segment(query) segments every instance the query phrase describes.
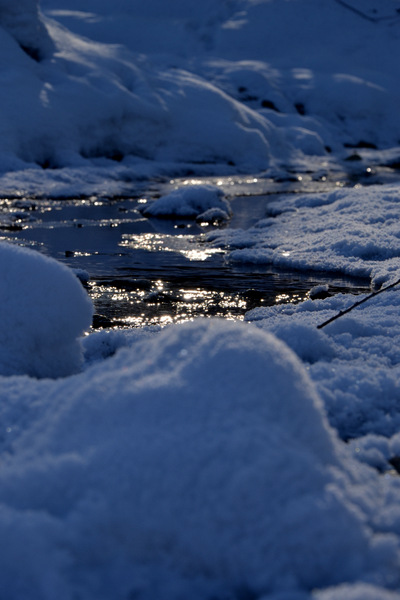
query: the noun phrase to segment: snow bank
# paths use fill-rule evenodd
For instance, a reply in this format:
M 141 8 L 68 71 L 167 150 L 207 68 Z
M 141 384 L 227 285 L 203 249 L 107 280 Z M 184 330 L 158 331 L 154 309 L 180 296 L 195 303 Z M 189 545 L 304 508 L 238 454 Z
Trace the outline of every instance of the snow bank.
M 252 168 L 262 169 L 268 166 L 271 154 L 270 140 L 284 151 L 285 143 L 272 125 L 249 108 L 238 103 L 202 77 L 185 69 L 160 68 L 141 56 L 136 56 L 120 45 L 107 45 L 77 36 L 61 26 L 57 21 L 43 17 L 39 12 L 36 2 L 27 2 L 26 12 L 16 12 L 11 3 L 4 1 L 0 16 L 0 51 L 3 84 L 0 88 L 0 104 L 2 108 L 0 122 L 0 171 L 28 168 L 79 168 L 96 165 L 102 167 L 102 176 L 115 178 L 114 167 L 126 157 L 131 157 L 133 171 L 140 165 L 146 170 L 149 161 L 162 161 L 172 163 L 200 162 L 234 166 L 240 170 Z M 44 53 L 46 60 L 31 60 L 34 53 Z
M 167 11 L 162 0 L 152 0 L 145 5 L 137 0 L 110 5 L 106 2 L 43 0 L 43 4 L 49 14 L 77 33 L 101 42 L 122 43 L 133 52 L 150 56 L 154 64 L 174 66 L 201 77 L 239 103 L 262 116 L 265 122 L 280 129 L 292 150 L 285 155 L 286 164 L 292 160 L 294 154 L 317 155 L 328 161 L 327 146 L 345 157 L 350 151 L 344 151 L 343 143 L 356 145 L 362 141 L 382 147 L 398 146 L 399 119 L 396 108 L 400 95 L 396 61 L 400 40 L 397 27 L 399 3 L 395 0 L 381 7 L 373 0 L 353 0 L 348 3 L 313 0 L 280 2 L 281 0 L 240 1 L 219 3 L 172 0 Z M 209 112 L 214 127 L 219 121 L 217 114 Z M 200 106 L 195 106 L 194 121 L 201 117 Z M 272 143 L 271 152 L 275 158 L 277 150 Z
M 381 148 L 397 147 L 400 124 L 397 108 L 400 96 L 396 59 L 399 49 L 397 1 L 378 17 L 375 2 L 368 0 L 355 11 L 338 2 L 309 0 L 284 2 L 279 0 L 212 3 L 172 1 L 166 10 L 162 1 L 120 3 L 42 0 L 43 13 L 35 0 L 26 0 L 17 8 L 8 0 L 2 0 L 0 7 L 0 56 L 3 84 L 0 88 L 0 171 L 36 169 L 23 175 L 38 190 L 67 177 L 66 172 L 42 175 L 42 168 L 69 169 L 97 168 L 92 190 L 104 189 L 104 181 L 113 181 L 117 193 L 126 190 L 126 182 L 143 175 L 192 171 L 209 174 L 214 167 L 220 173 L 244 172 L 257 173 L 276 167 L 311 169 L 330 166 L 353 154 L 358 144 Z M 376 149 L 375 160 L 383 160 Z
M 38 253 L 15 246 L 0 243 L 0 307 L 2 322 L 0 333 L 0 375 L 25 374 L 37 377 L 63 377 L 78 371 L 82 365 L 82 353 L 79 338 L 90 326 L 92 314 L 92 304 L 76 276 L 66 267 L 57 262 Z
M 370 277 L 376 283 L 397 278 L 400 270 L 400 245 L 398 219 L 400 193 L 397 184 L 353 189 L 339 189 L 329 193 L 301 195 L 283 197 L 269 205 L 270 216 L 260 221 L 247 231 L 229 229 L 208 234 L 208 239 L 216 245 L 230 248 L 229 260 L 236 263 L 268 264 L 289 269 L 312 270 L 327 272 L 338 272 L 356 276 Z
M 377 498 L 381 496 L 374 473 L 363 466 L 358 476 L 343 448 L 326 422 L 321 403 L 304 369 L 291 351 L 274 337 L 249 326 L 210 319 L 173 327 L 121 350 L 114 357 L 88 368 L 85 373 L 61 382 L 3 378 L 0 394 L 1 423 L 9 431 L 3 441 L 3 463 L 0 475 L 0 529 L 5 535 L 12 528 L 12 542 L 0 556 L 0 573 L 4 592 L 9 600 L 27 596 L 33 599 L 79 595 L 87 600 L 107 598 L 190 598 L 259 596 L 265 593 L 293 592 L 362 579 L 379 585 L 375 577 L 394 577 L 398 559 L 393 538 L 373 532 L 364 486 L 368 483 Z M 21 428 L 20 413 L 26 413 L 25 425 Z
M 228 219 L 231 213 L 230 205 L 224 197 L 224 193 L 221 188 L 213 185 L 193 185 L 182 187 L 175 190 L 146 206 L 142 211 L 145 216 L 162 217 L 169 217 L 173 216 L 190 218 L 201 217 L 205 212 L 213 211 L 207 214 L 216 214 L 216 210 L 224 219 Z
M 214 55 L 228 59 L 233 64 L 246 59 L 255 65 L 260 62 L 258 84 L 264 75 L 264 85 L 256 87 L 249 78 L 243 78 L 239 86 L 248 88 L 242 96 L 258 99 L 259 106 L 263 100 L 272 101 L 275 108 L 285 114 L 300 112 L 305 128 L 317 132 L 323 130 L 324 144 L 333 144 L 336 151 L 341 151 L 338 141 L 356 144 L 362 140 L 380 146 L 398 146 L 399 119 L 394 105 L 399 101 L 400 89 L 395 73 L 395 49 L 399 44 L 398 21 L 400 4 L 396 1 L 379 5 L 373 0 L 353 0 L 349 2 L 332 2 L 328 0 L 283 1 L 277 0 L 243 0 L 240 5 L 215 33 Z M 265 66 L 270 67 L 267 75 Z
M 246 325 L 208 319 L 153 332 L 103 332 L 78 340 L 90 323 L 92 307 L 76 277 L 64 267 L 36 253 L 2 244 L 0 248 L 0 306 L 3 320 L 0 336 L 0 533 L 7 542 L 0 549 L 1 595 L 8 600 L 181 599 L 355 600 L 400 598 L 399 431 L 400 328 L 398 290 L 386 293 L 320 330 L 315 327 L 359 298 L 342 296 L 258 309 L 248 313 Z M 45 17 L 34 0 L 13 4 L 0 0 L 0 170 L 24 169 L 1 177 L 1 191 L 21 195 L 21 189 L 89 193 L 97 187 L 109 194 L 131 194 L 136 174 L 257 171 L 273 166 L 314 168 L 313 156 L 324 169 L 368 144 L 375 160 L 384 158 L 371 146 L 392 147 L 391 156 L 396 157 L 399 130 L 398 1 L 380 6 L 373 0 L 338 2 L 323 0 L 162 1 L 44 0 Z M 377 284 L 399 277 L 399 191 L 395 185 L 280 198 L 263 221 L 248 231 L 221 230 L 208 239 L 229 249 L 229 260 L 367 276 Z M 230 212 L 218 189 L 200 186 L 177 191 L 151 205 L 158 213 L 201 217 Z M 82 371 L 82 345 L 87 355 Z

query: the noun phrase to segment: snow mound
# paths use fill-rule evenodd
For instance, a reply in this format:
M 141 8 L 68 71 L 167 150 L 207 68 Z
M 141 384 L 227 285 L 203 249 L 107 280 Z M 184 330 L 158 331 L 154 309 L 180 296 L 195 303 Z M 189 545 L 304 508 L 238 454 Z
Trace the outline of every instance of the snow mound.
M 5 85 L 0 88 L 0 103 L 2 107 L 0 118 L 0 171 L 66 167 L 74 169 L 96 165 L 111 169 L 129 156 L 134 166 L 141 164 L 145 170 L 148 161 L 185 162 L 192 161 L 228 165 L 246 170 L 267 168 L 271 157 L 271 146 L 286 148 L 282 137 L 268 121 L 250 109 L 241 105 L 200 76 L 186 71 L 169 68 L 158 68 L 119 45 L 107 45 L 74 35 L 55 21 L 41 16 L 35 2 L 26 0 L 27 13 L 4 0 L 0 0 L 0 57 Z
M 223 198 L 224 194 L 222 189 L 216 186 L 209 184 L 203 185 L 191 185 L 179 188 L 162 197 L 143 209 L 143 215 L 151 217 L 169 217 L 173 216 L 191 218 L 201 217 L 201 215 L 213 210 L 212 214 L 215 216 L 215 210 L 218 209 L 218 217 L 228 219 L 231 213 L 231 211 L 228 201 Z
M 37 377 L 62 377 L 80 370 L 82 359 L 81 347 L 78 338 L 91 325 L 92 309 L 91 302 L 76 276 L 66 267 L 54 260 L 32 251 L 1 242 L 0 247 L 0 307 L 2 319 L 2 326 L 0 332 L 0 375 L 25 374 Z
M 397 569 L 396 552 L 390 536 L 376 535 L 364 525 L 366 517 L 352 499 L 338 441 L 326 423 L 318 396 L 296 355 L 274 337 L 248 325 L 201 318 L 193 323 L 175 326 L 127 348 L 76 377 L 60 382 L 33 382 L 29 395 L 15 377 L 0 392 L 0 405 L 9 422 L 33 397 L 40 398 L 26 430 L 15 435 L 11 451 L 5 456 L 0 476 L 0 531 L 13 530 L 13 546 L 0 554 L 0 575 L 8 600 L 28 596 L 17 592 L 22 571 L 30 598 L 44 598 L 47 585 L 63 599 L 77 595 L 87 600 L 112 598 L 165 599 L 187 598 L 198 600 L 214 597 L 253 598 L 272 591 L 304 590 L 354 581 L 367 572 L 371 582 L 384 561 Z M 361 465 L 363 486 L 374 474 Z M 353 494 L 362 505 L 362 490 Z M 19 404 L 10 405 L 9 397 L 17 397 Z

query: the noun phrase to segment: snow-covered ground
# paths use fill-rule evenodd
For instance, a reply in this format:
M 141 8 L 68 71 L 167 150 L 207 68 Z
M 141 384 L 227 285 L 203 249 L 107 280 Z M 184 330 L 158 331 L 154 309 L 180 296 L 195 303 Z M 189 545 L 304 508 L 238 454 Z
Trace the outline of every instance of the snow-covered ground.
M 375 162 L 389 159 L 381 152 L 391 150 L 390 161 L 398 158 L 400 120 L 398 114 L 400 87 L 397 65 L 400 44 L 398 0 L 387 0 L 383 6 L 375 0 L 227 0 L 199 2 L 192 0 L 173 0 L 167 5 L 160 0 L 108 2 L 104 1 L 44 0 L 39 9 L 35 0 L 26 0 L 16 8 L 9 0 L 2 0 L 0 7 L 1 104 L 0 127 L 0 180 L 4 193 L 69 194 L 96 191 L 114 193 L 140 175 L 184 173 L 188 170 L 206 173 L 258 172 L 270 169 L 332 167 L 367 147 Z
M 253 309 L 242 323 L 206 318 L 164 328 L 88 332 L 93 309 L 81 284 L 66 267 L 38 253 L 0 243 L 0 449 L 0 529 L 4 541 L 0 553 L 0 598 L 13 600 L 400 600 L 400 286 L 388 289 L 321 328 L 327 320 L 360 300 L 360 296 L 334 295 L 321 286 L 305 302 Z M 157 177 L 166 182 L 181 175 L 248 175 L 263 182 L 300 172 L 327 179 L 333 173 L 398 163 L 400 152 L 399 100 L 400 2 L 368 0 L 155 0 L 46 0 L 42 2 L 0 0 L 0 195 L 17 197 L 133 193 L 148 178 Z M 363 276 L 377 289 L 398 282 L 400 262 L 400 187 L 393 169 L 389 185 L 341 187 L 325 193 L 285 194 L 269 205 L 269 213 L 249 230 L 215 229 L 206 242 L 225 251 L 228 263 L 254 263 L 292 269 Z M 165 217 L 171 214 L 227 221 L 232 216 L 226 187 L 193 181 L 191 185 L 166 184 L 164 197 L 146 205 L 143 213 Z

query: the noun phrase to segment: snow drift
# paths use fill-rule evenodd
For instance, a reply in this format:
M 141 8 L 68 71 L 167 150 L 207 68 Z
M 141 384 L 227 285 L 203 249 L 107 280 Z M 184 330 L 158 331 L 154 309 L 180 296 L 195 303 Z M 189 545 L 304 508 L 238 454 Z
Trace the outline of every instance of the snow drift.
M 43 185 L 41 169 L 100 167 L 104 176 L 125 179 L 133 174 L 162 172 L 166 165 L 178 171 L 190 167 L 204 173 L 217 166 L 220 172 L 261 172 L 271 167 L 304 168 L 317 164 L 327 166 L 349 156 L 360 143 L 378 149 L 398 146 L 399 121 L 396 108 L 400 95 L 395 58 L 399 47 L 397 2 L 393 2 L 382 16 L 369 18 L 377 9 L 371 0 L 354 12 L 342 3 L 291 0 L 282 4 L 281 0 L 254 2 L 247 0 L 214 4 L 173 1 L 167 10 L 160 0 L 149 3 L 63 2 L 44 0 L 41 13 L 35 0 L 24 0 L 22 9 L 5 0 L 0 5 L 0 57 L 3 84 L 0 88 L 0 170 L 36 169 L 36 186 Z M 121 161 L 127 171 L 118 172 Z M 54 172 L 46 176 L 57 178 Z
M 270 159 L 270 136 L 278 146 L 280 137 L 274 133 L 274 127 L 250 109 L 240 104 L 199 75 L 183 69 L 160 68 L 120 46 L 91 41 L 73 34 L 54 20 L 46 18 L 38 10 L 37 2 L 26 2 L 26 12 L 16 11 L 10 3 L 4 1 L 0 7 L 0 57 L 3 84 L 0 88 L 0 104 L 2 108 L 0 122 L 0 167 L 1 171 L 30 167 L 54 168 L 87 166 L 101 158 L 103 168 L 111 167 L 129 155 L 134 161 L 206 162 L 236 165 L 240 169 L 257 165 L 258 170 L 267 167 Z

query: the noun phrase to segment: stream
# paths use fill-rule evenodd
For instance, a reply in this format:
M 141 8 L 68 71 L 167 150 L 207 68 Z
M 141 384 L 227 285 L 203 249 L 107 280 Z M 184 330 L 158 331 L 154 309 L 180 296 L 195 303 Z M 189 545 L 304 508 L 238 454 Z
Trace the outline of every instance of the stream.
M 179 185 L 187 185 L 195 181 L 182 179 L 165 182 L 134 190 L 131 197 L 110 198 L 93 196 L 88 198 L 38 199 L 5 198 L 0 201 L 0 235 L 1 239 L 36 249 L 65 263 L 76 271 L 94 302 L 96 313 L 92 327 L 138 327 L 184 321 L 199 316 L 217 316 L 233 319 L 243 319 L 245 312 L 256 307 L 305 300 L 314 286 L 327 283 L 330 295 L 340 292 L 359 293 L 369 291 L 369 280 L 312 272 L 289 272 L 258 265 L 234 266 L 225 261 L 225 251 L 208 246 L 203 237 L 213 226 L 205 226 L 189 220 L 144 218 L 140 211 L 141 205 Z M 329 181 L 321 175 L 293 176 L 283 180 L 232 177 L 195 179 L 197 183 L 213 183 L 222 186 L 234 213 L 228 227 L 246 229 L 265 216 L 270 202 L 276 199 L 278 194 L 324 192 L 348 183 L 344 177 Z

